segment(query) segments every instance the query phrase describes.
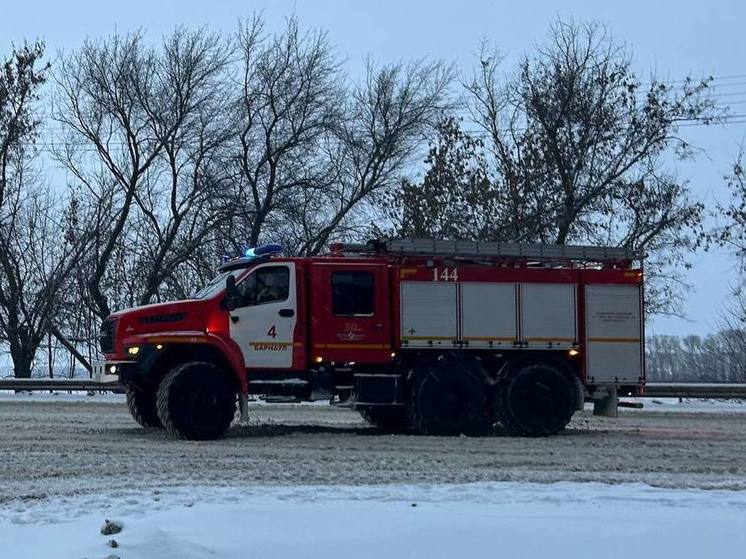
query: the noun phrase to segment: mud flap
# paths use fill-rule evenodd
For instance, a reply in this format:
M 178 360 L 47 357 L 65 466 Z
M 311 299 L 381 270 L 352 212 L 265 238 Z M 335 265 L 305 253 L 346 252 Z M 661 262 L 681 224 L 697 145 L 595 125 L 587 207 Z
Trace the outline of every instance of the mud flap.
M 399 375 L 389 374 L 355 374 L 355 392 L 356 403 L 360 405 L 391 405 L 403 403 L 403 384 Z
M 248 404 L 248 394 L 239 394 L 239 406 L 240 412 L 239 425 L 248 425 L 249 421 Z
M 580 379 L 576 375 L 575 379 L 576 395 L 576 404 L 575 411 L 583 412 L 585 405 L 585 388 L 583 384 Z

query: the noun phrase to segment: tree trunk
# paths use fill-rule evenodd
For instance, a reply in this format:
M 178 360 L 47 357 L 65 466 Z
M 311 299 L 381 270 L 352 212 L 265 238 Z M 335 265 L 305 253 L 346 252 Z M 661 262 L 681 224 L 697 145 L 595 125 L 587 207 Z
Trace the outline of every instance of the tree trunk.
M 19 346 L 16 344 L 11 344 L 11 357 L 13 362 L 14 378 L 30 378 L 31 376 L 34 354 L 33 352 L 28 350 L 24 345 Z

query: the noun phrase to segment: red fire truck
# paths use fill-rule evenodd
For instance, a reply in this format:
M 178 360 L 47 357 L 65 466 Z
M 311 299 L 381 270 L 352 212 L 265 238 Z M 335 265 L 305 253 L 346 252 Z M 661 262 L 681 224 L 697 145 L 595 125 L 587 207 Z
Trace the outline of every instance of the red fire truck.
M 216 278 L 188 300 L 143 306 L 114 313 L 102 323 L 100 342 L 106 360 L 100 367 L 125 385 L 130 412 L 143 427 L 163 427 L 182 438 L 209 439 L 221 436 L 233 422 L 238 401 L 242 419 L 246 419 L 248 395 L 282 397 L 299 401 L 323 399 L 356 409 L 370 422 L 385 430 L 432 435 L 480 435 L 499 423 L 508 433 L 529 436 L 551 435 L 563 429 L 586 400 L 594 401 L 598 412 L 615 415 L 618 393 L 639 394 L 644 386 L 642 262 L 637 254 L 622 248 L 514 244 L 510 243 L 402 239 L 333 245 L 326 256 L 296 258 L 281 257 L 279 245 L 268 245 L 223 263 Z

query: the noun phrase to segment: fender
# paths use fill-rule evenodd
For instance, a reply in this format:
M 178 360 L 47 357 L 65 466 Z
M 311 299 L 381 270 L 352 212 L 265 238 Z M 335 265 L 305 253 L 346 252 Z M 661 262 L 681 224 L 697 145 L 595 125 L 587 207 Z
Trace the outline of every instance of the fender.
M 170 345 L 177 344 L 205 344 L 215 347 L 226 359 L 239 381 L 242 396 L 248 394 L 248 378 L 243 355 L 235 341 L 225 339 L 211 332 L 197 331 L 173 331 L 171 332 L 164 332 L 135 335 L 124 338 L 123 342 L 124 346 L 166 344 Z

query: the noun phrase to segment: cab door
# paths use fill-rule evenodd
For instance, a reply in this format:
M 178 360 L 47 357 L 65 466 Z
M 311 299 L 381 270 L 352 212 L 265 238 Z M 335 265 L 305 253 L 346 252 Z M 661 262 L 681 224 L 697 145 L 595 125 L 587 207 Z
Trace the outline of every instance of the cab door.
M 268 263 L 259 265 L 255 268 L 236 285 L 239 295 L 237 307 L 230 312 L 229 323 L 231 336 L 241 348 L 247 368 L 290 369 L 293 362 L 294 336 L 297 320 L 297 296 L 295 263 Z
M 331 263 L 315 262 L 312 267 L 312 316 L 310 333 L 312 338 L 312 357 L 325 361 L 359 362 L 389 362 L 391 352 L 390 307 L 387 264 Z

